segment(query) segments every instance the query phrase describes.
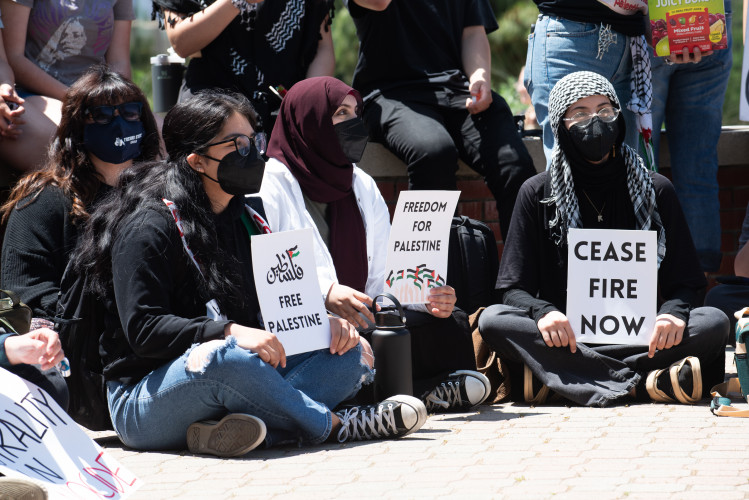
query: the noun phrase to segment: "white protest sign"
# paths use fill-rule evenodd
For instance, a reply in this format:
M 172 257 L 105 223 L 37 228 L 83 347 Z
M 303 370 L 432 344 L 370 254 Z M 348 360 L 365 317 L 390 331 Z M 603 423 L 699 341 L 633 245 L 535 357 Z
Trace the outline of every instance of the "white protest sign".
M 48 394 L 33 384 L 0 367 L 0 385 L 3 389 L 0 395 L 0 473 L 10 477 L 26 477 L 41 483 L 48 490 L 50 498 L 82 500 L 125 499 L 144 483 L 103 451 L 56 403 Z
M 283 345 L 287 356 L 314 350 L 329 348 L 331 339 L 329 322 L 318 282 L 313 246 L 313 228 L 282 232 L 253 236 L 251 240 L 253 268 L 256 288 L 266 330 L 276 335 Z
M 740 105 L 739 109 L 740 115 L 740 120 L 745 121 L 749 121 L 749 93 L 747 90 L 747 85 L 749 85 L 749 50 L 743 50 L 743 60 L 741 74 L 740 101 Z M 749 39 L 749 23 L 747 23 L 747 34 L 746 39 Z
M 567 316 L 578 341 L 590 344 L 648 344 L 655 324 L 657 301 L 657 248 L 656 231 L 593 229 L 570 229 L 568 237 L 568 261 Z
M 446 285 L 449 233 L 451 222 L 461 191 L 401 191 L 396 206 L 388 246 L 385 276 L 385 292 L 391 293 L 403 304 L 426 303 L 430 288 Z

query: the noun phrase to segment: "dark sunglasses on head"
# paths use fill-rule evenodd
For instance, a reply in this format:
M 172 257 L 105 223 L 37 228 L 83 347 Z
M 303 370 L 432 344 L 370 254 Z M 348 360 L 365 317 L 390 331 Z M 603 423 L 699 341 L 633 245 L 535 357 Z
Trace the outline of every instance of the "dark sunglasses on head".
M 239 135 L 230 139 L 209 144 L 204 147 L 206 148 L 230 142 L 233 142 L 236 150 L 241 156 L 246 157 L 250 152 L 252 143 L 254 143 L 257 149 L 259 154 L 264 154 L 267 146 L 267 138 L 265 134 L 261 132 L 258 132 L 251 138 L 246 135 Z
M 127 121 L 137 121 L 141 119 L 142 109 L 142 102 L 127 102 L 115 106 L 109 105 L 105 105 L 88 108 L 85 112 L 86 115 L 91 117 L 96 124 L 109 124 L 115 119 L 115 109 L 123 119 Z

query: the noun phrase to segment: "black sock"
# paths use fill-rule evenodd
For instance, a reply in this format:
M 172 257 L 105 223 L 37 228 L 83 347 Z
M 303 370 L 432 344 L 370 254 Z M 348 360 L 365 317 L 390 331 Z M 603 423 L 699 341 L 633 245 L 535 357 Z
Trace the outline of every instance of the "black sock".
M 692 369 L 690 363 L 685 363 L 680 370 L 678 374 L 678 381 L 680 386 L 685 393 L 691 397 L 693 385 Z M 656 383 L 656 387 L 667 394 L 672 398 L 676 400 L 673 387 L 672 386 L 670 374 L 668 369 L 665 369 L 657 378 Z

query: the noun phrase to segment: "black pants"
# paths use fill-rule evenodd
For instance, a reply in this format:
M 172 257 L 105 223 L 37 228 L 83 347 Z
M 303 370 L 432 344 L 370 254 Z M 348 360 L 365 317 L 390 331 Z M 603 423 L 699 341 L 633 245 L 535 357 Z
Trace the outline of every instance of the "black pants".
M 573 355 L 567 347 L 547 347 L 535 322 L 524 310 L 504 305 L 495 305 L 485 310 L 479 320 L 479 327 L 482 337 L 501 356 L 511 361 L 526 364 L 541 382 L 562 396 L 576 403 L 587 406 L 605 406 L 618 399 L 625 398 L 633 387 L 652 370 L 665 368 L 688 356 L 695 356 L 699 358 L 702 371 L 703 395 L 707 394 L 712 386 L 723 381 L 725 374 L 725 346 L 728 330 L 728 321 L 724 314 L 715 308 L 705 307 L 692 310 L 681 343 L 669 349 L 657 351 L 652 359 L 647 356 L 648 346 L 636 345 L 586 345 L 578 342 L 576 351 Z
M 724 312 L 727 316 L 730 322 L 728 339 L 728 343 L 732 345 L 736 344 L 735 329 L 737 321 L 734 315 L 735 312 L 749 306 L 749 284 L 721 284 L 711 289 L 708 293 L 705 299 L 705 305 L 717 308 Z
M 365 105 L 363 116 L 372 139 L 383 143 L 408 166 L 409 189 L 456 190 L 455 172 L 459 158 L 483 176 L 496 201 L 502 235 L 506 237 L 517 193 L 523 182 L 536 173 L 533 162 L 518 133 L 511 111 L 503 98 L 492 92 L 493 100 L 488 109 L 476 115 L 469 114 L 464 104 L 471 94 L 447 89 L 436 92 L 428 89 L 414 91 L 410 90 L 378 96 Z
M 69 394 L 65 379 L 53 368 L 46 371 L 41 371 L 39 367 L 33 365 L 19 364 L 5 368 L 12 373 L 26 380 L 35 384 L 41 388 L 46 392 L 60 405 L 62 409 L 67 411 L 68 407 Z

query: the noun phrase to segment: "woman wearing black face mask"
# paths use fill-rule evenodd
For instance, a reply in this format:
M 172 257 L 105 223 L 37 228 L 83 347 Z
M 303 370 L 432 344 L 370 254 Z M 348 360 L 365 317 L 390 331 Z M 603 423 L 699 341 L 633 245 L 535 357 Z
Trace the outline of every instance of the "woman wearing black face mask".
M 34 316 L 49 320 L 54 316 L 60 283 L 71 252 L 75 246 L 79 230 L 99 201 L 114 185 L 120 172 L 135 161 L 152 160 L 159 156 L 159 134 L 145 95 L 135 84 L 104 66 L 95 66 L 75 82 L 67 92 L 62 109 L 62 117 L 50 149 L 46 165 L 42 170 L 30 174 L 19 181 L 2 209 L 3 219 L 8 224 L 3 244 L 0 287 L 15 291 L 33 310 Z
M 315 256 L 318 267 L 318 276 L 327 309 L 363 329 L 375 320 L 367 307 L 372 305 L 372 298 L 383 291 L 387 242 L 390 230 L 389 211 L 373 179 L 353 164 L 361 159 L 367 140 L 367 133 L 360 116 L 362 102 L 358 92 L 333 77 L 317 77 L 298 82 L 287 94 L 281 106 L 269 147 L 269 159 L 261 192 L 273 231 L 315 228 Z M 422 397 L 430 411 L 463 410 L 479 404 L 488 396 L 489 382 L 475 368 L 471 340 L 463 333 L 459 322 L 465 318 L 464 312 L 454 312 L 455 292 L 450 286 L 433 289 L 429 303 L 406 312 L 408 325 L 430 325 L 412 335 L 414 394 Z M 417 334 L 428 329 L 428 335 Z
M 486 309 L 478 322 L 482 336 L 504 358 L 525 364 L 526 401 L 541 403 L 549 389 L 580 405 L 603 406 L 630 398 L 668 402 L 694 403 L 724 376 L 724 351 L 728 330 L 727 317 L 715 308 L 700 308 L 705 282 L 674 188 L 664 176 L 648 172 L 637 153 L 624 143 L 625 127 L 613 87 L 603 76 L 589 72 L 576 72 L 558 81 L 549 97 L 549 116 L 556 139 L 549 170 L 527 180 L 520 191 L 502 258 L 498 287 L 503 294 L 503 304 Z M 565 313 L 567 280 L 567 234 L 569 228 L 592 228 L 652 230 L 657 232 L 659 305 L 655 327 L 646 346 L 578 344 Z
M 362 383 L 372 381 L 372 367 L 363 359 L 357 331 L 342 319 L 330 318 L 331 347 L 287 357 L 280 339 L 262 328 L 252 265 L 251 236 L 268 231 L 261 199 L 243 196 L 258 192 L 263 173 L 260 138 L 255 134 L 256 116 L 247 99 L 240 95 L 205 91 L 175 105 L 164 118 L 163 134 L 168 160 L 154 165 L 137 166 L 123 173 L 118 188 L 90 220 L 75 261 L 77 271 L 88 274 L 92 286 L 109 304 L 107 329 L 100 338 L 112 425 L 124 443 L 138 449 L 162 449 L 187 448 L 193 452 L 227 456 L 241 456 L 264 442 L 268 445 L 291 441 L 317 444 L 331 437 L 340 441 L 403 436 L 418 429 L 426 419 L 425 409 L 415 398 L 395 397 L 385 403 L 338 415 L 330 410 L 357 392 Z M 379 430 L 371 434 L 364 419 Z

